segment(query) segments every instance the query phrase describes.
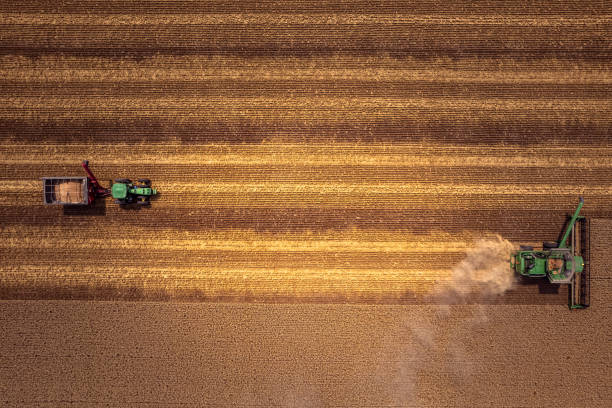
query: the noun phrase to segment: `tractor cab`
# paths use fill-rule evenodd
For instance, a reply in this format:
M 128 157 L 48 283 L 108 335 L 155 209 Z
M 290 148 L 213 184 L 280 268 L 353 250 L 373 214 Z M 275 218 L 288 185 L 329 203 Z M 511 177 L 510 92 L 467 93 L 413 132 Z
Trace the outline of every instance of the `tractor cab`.
M 118 200 L 122 200 L 126 198 L 127 196 L 128 191 L 128 187 L 126 184 L 122 183 L 116 183 L 112 185 L 111 192 L 113 198 Z

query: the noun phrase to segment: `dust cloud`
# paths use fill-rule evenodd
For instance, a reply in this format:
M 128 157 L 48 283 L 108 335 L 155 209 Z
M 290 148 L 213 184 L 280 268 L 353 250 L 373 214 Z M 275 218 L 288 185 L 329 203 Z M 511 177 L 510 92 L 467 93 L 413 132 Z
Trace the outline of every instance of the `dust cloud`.
M 474 246 L 467 251 L 466 257 L 453 268 L 450 280 L 442 285 L 437 286 L 432 295 L 435 304 L 445 304 L 466 303 L 475 298 L 486 298 L 500 295 L 510 289 L 515 281 L 515 274 L 509 265 L 511 254 L 517 247 L 513 243 L 498 235 L 494 238 L 482 239 L 475 242 Z
M 421 321 L 407 320 L 406 324 L 411 337 L 410 342 L 401 348 L 397 371 L 402 377 L 395 380 L 404 387 L 397 387 L 393 400 L 400 406 L 419 406 L 419 388 L 421 377 L 426 378 L 432 373 L 445 372 L 449 374 L 449 385 L 468 385 L 475 370 L 476 361 L 465 339 L 482 330 L 489 322 L 485 305 L 478 302 L 501 295 L 511 288 L 516 278 L 509 264 L 510 256 L 517 246 L 498 235 L 491 238 L 483 238 L 475 241 L 462 260 L 452 268 L 450 278 L 439 283 L 426 301 L 432 305 L 423 308 L 423 315 Z M 460 306 L 469 303 L 477 303 L 466 309 Z

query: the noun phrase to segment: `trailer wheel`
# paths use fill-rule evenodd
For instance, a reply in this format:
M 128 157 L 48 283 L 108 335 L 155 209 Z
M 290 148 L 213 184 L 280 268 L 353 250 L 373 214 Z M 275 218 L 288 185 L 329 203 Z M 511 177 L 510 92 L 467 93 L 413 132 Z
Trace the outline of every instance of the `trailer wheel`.
M 556 242 L 543 242 L 543 248 L 546 249 L 556 248 L 558 247 L 558 243 Z
M 533 251 L 533 247 L 531 246 L 524 245 L 520 245 L 519 249 L 522 251 Z
M 127 184 L 131 184 L 133 182 L 129 179 L 121 178 L 119 179 L 115 179 L 115 183 Z

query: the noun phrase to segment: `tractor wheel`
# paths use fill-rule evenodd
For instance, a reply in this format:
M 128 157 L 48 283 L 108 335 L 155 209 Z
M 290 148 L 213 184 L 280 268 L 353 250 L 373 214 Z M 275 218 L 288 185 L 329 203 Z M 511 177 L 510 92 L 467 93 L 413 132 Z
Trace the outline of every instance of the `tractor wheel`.
M 151 185 L 151 181 L 148 179 L 138 179 L 139 184 L 140 183 L 142 183 L 147 187 Z
M 546 249 L 556 248 L 558 247 L 558 243 L 556 242 L 543 242 L 543 248 Z
M 127 184 L 131 184 L 133 182 L 129 179 L 122 178 L 120 179 L 115 179 L 115 183 Z
M 524 245 L 520 245 L 519 250 L 524 251 L 533 251 L 533 247 L 531 246 Z

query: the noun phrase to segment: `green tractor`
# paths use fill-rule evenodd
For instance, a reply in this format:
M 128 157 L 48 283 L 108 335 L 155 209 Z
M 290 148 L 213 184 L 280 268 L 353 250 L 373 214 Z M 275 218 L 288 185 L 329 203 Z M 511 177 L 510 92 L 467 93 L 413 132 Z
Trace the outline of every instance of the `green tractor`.
M 589 242 L 588 219 L 578 215 L 585 201 L 580 197 L 579 205 L 570 219 L 562 239 L 558 242 L 544 242 L 542 250 L 536 250 L 532 247 L 521 245 L 518 251 L 512 254 L 510 262 L 511 267 L 521 276 L 528 278 L 539 278 L 548 277 L 549 282 L 553 284 L 570 284 L 569 299 L 569 305 L 571 309 L 588 308 L 590 301 L 590 287 L 588 266 Z
M 141 184 L 136 185 L 132 183 L 132 181 L 128 179 L 116 179 L 111 188 L 111 194 L 116 204 L 123 205 L 134 204 L 147 206 L 151 204 L 150 201 L 151 197 L 157 194 L 157 190 L 151 187 L 151 181 L 148 179 L 140 179 L 137 181 Z

